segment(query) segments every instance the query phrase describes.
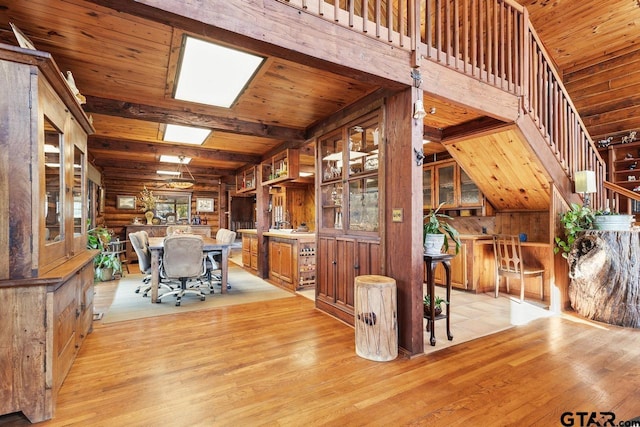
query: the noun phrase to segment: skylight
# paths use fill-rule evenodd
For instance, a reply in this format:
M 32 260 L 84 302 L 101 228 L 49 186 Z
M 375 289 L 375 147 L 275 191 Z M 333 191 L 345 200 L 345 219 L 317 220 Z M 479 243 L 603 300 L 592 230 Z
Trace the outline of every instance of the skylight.
M 178 156 L 172 155 L 164 155 L 164 154 L 160 156 L 160 160 L 161 162 L 172 163 L 181 164 L 179 163 L 185 164 L 189 164 L 191 160 L 191 157 Z
M 167 124 L 166 127 L 163 140 L 166 141 L 199 145 L 203 144 L 211 132 L 211 129 L 197 128 L 195 127 Z
M 264 58 L 225 47 L 187 36 L 185 38 L 174 97 L 181 100 L 228 108 L 232 105 L 261 64 Z

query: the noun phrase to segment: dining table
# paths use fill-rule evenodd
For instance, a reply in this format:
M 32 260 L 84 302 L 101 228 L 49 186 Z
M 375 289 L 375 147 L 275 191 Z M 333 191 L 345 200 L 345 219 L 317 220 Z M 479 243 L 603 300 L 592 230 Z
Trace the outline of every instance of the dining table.
M 151 253 L 151 303 L 158 303 L 159 284 L 160 280 L 159 275 L 160 257 L 162 256 L 164 247 L 164 237 L 149 237 L 149 249 Z M 227 293 L 228 271 L 228 266 L 231 243 L 224 243 L 210 237 L 203 237 L 203 252 L 216 251 L 221 251 L 222 257 L 220 265 L 221 269 L 221 293 Z

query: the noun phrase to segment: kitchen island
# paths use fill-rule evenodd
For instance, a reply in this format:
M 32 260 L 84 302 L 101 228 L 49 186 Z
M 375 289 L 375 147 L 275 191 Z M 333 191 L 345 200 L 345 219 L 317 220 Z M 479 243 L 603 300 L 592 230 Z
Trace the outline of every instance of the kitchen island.
M 268 241 L 266 246 L 268 251 L 268 278 L 270 282 L 292 291 L 311 288 L 315 288 L 316 272 L 315 264 L 316 244 L 316 238 L 314 233 L 304 232 L 298 232 L 294 230 L 271 230 L 262 234 Z M 242 234 L 242 259 L 244 267 L 253 271 L 258 271 L 257 263 L 260 258 L 258 252 L 258 238 L 256 229 L 240 229 L 236 231 Z

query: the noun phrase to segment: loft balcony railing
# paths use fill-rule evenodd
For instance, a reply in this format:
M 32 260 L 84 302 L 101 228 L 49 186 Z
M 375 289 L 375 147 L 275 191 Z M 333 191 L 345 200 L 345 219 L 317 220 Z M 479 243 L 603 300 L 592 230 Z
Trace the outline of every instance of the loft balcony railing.
M 599 190 L 592 198 L 592 205 L 598 209 L 604 208 L 606 198 L 613 199 L 615 191 L 604 187 L 606 165 L 587 131 L 560 78 L 529 20 L 527 9 L 511 0 L 276 0 L 381 41 L 415 54 L 413 66 L 420 66 L 421 60 L 432 61 L 457 71 L 520 97 L 522 111 L 533 119 L 569 179 L 574 180 L 575 171 L 594 169 Z

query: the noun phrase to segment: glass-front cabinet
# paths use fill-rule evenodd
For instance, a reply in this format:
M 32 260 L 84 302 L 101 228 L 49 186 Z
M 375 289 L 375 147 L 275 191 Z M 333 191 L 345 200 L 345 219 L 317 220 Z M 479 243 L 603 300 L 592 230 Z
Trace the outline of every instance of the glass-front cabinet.
M 476 184 L 461 167 L 459 170 L 460 196 L 460 206 L 466 206 L 475 207 L 483 205 L 483 196 Z
M 434 206 L 433 201 L 432 180 L 433 182 L 433 168 L 425 168 L 423 171 L 423 210 L 428 211 Z
M 439 204 L 443 204 L 443 208 L 450 208 L 456 206 L 455 189 L 456 173 L 455 175 L 456 169 L 455 164 L 450 164 L 436 167 L 437 184 L 438 200 Z
M 382 259 L 382 244 L 380 240 L 382 204 L 380 194 L 380 186 L 383 181 L 383 131 L 382 108 L 347 123 L 318 139 L 317 146 L 316 216 L 318 220 L 316 262 L 316 307 L 350 324 L 354 324 L 354 277 L 362 275 L 383 274 Z
M 358 120 L 321 138 L 319 142 L 319 175 L 321 179 L 320 192 L 320 210 L 319 221 L 321 230 L 339 233 L 378 233 L 380 216 L 378 175 L 380 148 L 379 114 L 375 113 Z
M 423 210 L 427 211 L 436 207 L 443 203 L 442 208 L 450 211 L 457 210 L 461 210 L 469 208 L 476 211 L 476 215 L 484 215 L 486 206 L 485 200 L 484 196 L 478 187 L 468 174 L 453 160 L 447 160 L 431 164 L 425 164 L 423 170 Z

